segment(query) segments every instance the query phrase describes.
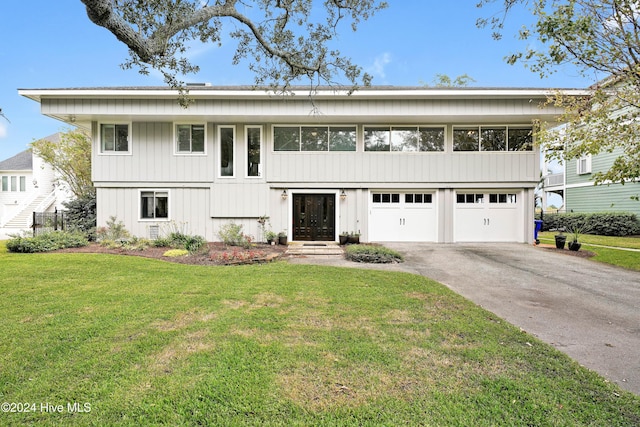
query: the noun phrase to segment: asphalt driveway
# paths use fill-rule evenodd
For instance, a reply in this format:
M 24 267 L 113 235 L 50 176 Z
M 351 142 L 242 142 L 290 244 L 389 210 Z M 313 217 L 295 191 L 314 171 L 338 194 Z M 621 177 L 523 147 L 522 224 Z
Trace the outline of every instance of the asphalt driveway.
M 624 389 L 640 395 L 640 273 L 610 266 L 573 256 L 560 254 L 523 244 L 439 244 L 417 243 L 384 243 L 388 247 L 405 254 L 405 263 L 390 266 L 370 265 L 366 267 L 417 273 L 433 279 L 565 353 L 584 366 L 595 371 Z M 323 260 L 308 257 L 297 262 L 353 266 L 354 264 L 341 259 Z

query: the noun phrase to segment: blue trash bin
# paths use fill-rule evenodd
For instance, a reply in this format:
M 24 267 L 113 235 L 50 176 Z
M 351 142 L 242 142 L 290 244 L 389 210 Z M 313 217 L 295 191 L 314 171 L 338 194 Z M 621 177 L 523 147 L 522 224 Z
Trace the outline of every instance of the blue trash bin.
M 542 220 L 534 220 L 535 226 L 534 233 L 534 237 L 536 244 L 539 244 L 538 233 L 542 230 L 543 222 Z

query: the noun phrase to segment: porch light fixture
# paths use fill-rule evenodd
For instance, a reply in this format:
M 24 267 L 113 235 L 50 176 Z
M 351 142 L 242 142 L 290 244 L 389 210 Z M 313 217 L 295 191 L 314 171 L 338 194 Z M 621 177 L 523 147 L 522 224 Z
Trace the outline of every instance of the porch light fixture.
M 347 195 L 344 190 L 345 189 L 342 189 L 340 194 L 340 198 L 343 202 L 346 199 Z
M 286 189 L 285 188 L 281 194 L 281 196 L 282 200 L 286 200 L 288 196 Z

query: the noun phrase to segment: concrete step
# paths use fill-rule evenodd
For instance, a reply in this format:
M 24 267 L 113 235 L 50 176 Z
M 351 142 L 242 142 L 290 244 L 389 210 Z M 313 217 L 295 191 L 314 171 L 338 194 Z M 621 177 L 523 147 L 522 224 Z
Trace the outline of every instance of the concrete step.
M 286 254 L 289 255 L 303 256 L 326 255 L 342 256 L 344 253 L 343 248 L 334 242 L 290 242 Z

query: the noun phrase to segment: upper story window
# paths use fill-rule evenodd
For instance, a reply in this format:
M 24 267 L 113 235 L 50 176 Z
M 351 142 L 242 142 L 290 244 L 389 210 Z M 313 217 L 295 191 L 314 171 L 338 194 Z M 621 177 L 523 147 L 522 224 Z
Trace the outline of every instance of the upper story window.
M 1 184 L 0 188 L 2 192 L 9 192 L 7 191 L 15 192 L 19 191 L 24 193 L 26 190 L 26 176 L 2 176 L 1 180 Z
M 577 173 L 578 175 L 589 174 L 591 173 L 591 155 L 589 154 L 587 155 L 577 159 Z
M 220 126 L 219 129 L 220 157 L 220 177 L 235 177 L 234 171 L 235 137 L 235 126 Z
M 129 124 L 100 124 L 100 141 L 101 153 L 109 153 L 122 154 L 130 152 L 129 141 Z
M 245 126 L 245 132 L 247 145 L 247 177 L 258 177 L 262 176 L 262 127 L 258 126 Z
M 187 154 L 191 153 L 198 154 L 204 154 L 205 150 L 205 124 L 178 124 L 175 126 L 176 152 L 180 154 Z
M 274 126 L 274 151 L 356 151 L 356 126 Z
M 427 152 L 432 151 L 444 151 L 445 129 L 443 126 L 434 127 L 422 126 L 368 126 L 364 128 L 365 151 Z
M 533 151 L 533 133 L 531 127 L 521 126 L 466 126 L 464 127 L 454 127 L 453 132 L 453 151 Z

